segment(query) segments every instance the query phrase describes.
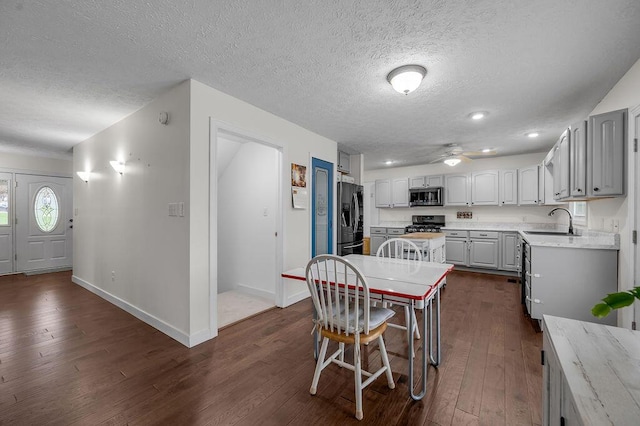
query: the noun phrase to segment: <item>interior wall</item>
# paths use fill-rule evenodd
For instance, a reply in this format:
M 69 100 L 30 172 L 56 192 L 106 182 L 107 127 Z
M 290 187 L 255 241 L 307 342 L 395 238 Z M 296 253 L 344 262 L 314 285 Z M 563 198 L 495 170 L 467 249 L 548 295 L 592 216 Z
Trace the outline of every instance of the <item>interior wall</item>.
M 4 152 L 0 154 L 0 169 L 10 169 L 14 171 L 20 170 L 25 171 L 39 172 L 45 175 L 50 173 L 56 175 L 71 176 L 73 172 L 73 161 L 71 157 L 68 159 L 58 159 L 27 155 L 8 153 Z
M 218 153 L 236 152 L 230 159 L 218 158 L 217 167 L 224 172 L 218 177 L 218 255 L 218 293 L 231 290 L 238 290 L 275 300 L 276 279 L 275 244 L 277 198 L 278 194 L 278 151 L 274 148 L 252 142 L 241 143 L 218 137 Z
M 337 143 L 307 130 L 299 126 L 191 79 L 191 101 L 190 168 L 191 184 L 189 189 L 191 202 L 190 219 L 190 263 L 189 272 L 191 283 L 190 304 L 191 308 L 190 327 L 193 333 L 208 334 L 211 338 L 217 333 L 215 326 L 210 330 L 211 321 L 215 321 L 216 294 L 209 294 L 209 277 L 217 274 L 217 262 L 210 264 L 210 259 L 217 259 L 219 248 L 214 245 L 210 253 L 209 238 L 216 242 L 217 228 L 209 230 L 210 211 L 214 212 L 213 220 L 217 221 L 216 188 L 209 188 L 209 149 L 210 119 L 242 130 L 242 133 L 254 135 L 259 139 L 271 142 L 282 147 L 281 181 L 283 233 L 280 237 L 283 245 L 283 255 L 281 271 L 305 265 L 310 255 L 311 218 L 309 209 L 292 209 L 290 178 L 291 163 L 306 165 L 309 174 L 311 155 L 336 164 L 337 160 Z M 282 284 L 283 299 L 290 302 L 308 294 L 305 283 L 288 280 Z M 216 173 L 213 166 L 210 173 Z
M 631 234 L 635 225 L 635 198 L 638 184 L 635 180 L 635 155 L 632 143 L 636 128 L 631 124 L 631 114 L 628 115 L 629 131 L 627 149 L 627 177 L 626 182 L 627 196 L 623 198 L 613 198 L 588 202 L 588 212 L 589 228 L 610 231 L 615 231 L 615 223 L 618 223 L 618 231 L 620 235 L 619 270 L 618 286 L 620 290 L 633 288 L 634 266 L 634 246 L 631 240 Z M 640 59 L 633 66 L 617 83 L 594 109 L 590 115 L 594 115 L 625 108 L 633 108 L 640 105 Z M 633 309 L 622 309 L 618 316 L 620 325 L 630 329 L 633 319 Z
M 445 215 L 445 222 L 450 225 L 455 224 L 460 225 L 471 222 L 502 223 L 555 223 L 568 226 L 568 217 L 561 215 L 548 216 L 548 212 L 556 206 L 471 206 L 467 207 L 429 207 L 395 208 L 378 208 L 379 223 L 392 222 L 398 222 L 411 223 L 411 215 Z M 377 179 L 381 179 L 457 173 L 469 173 L 474 171 L 523 168 L 539 164 L 546 157 L 546 152 L 530 154 L 479 159 L 466 163 L 460 163 L 453 168 L 442 163 L 405 167 L 395 167 L 366 171 L 365 180 L 372 183 Z M 473 219 L 457 219 L 457 211 L 472 211 Z
M 189 85 L 187 81 L 177 86 L 149 104 L 116 124 L 74 147 L 73 171 L 91 171 L 90 181 L 86 183 L 74 178 L 74 281 L 120 306 L 186 345 L 189 345 L 189 243 Z M 169 203 L 184 203 L 185 212 L 184 216 L 169 216 Z M 124 175 L 117 174 L 109 164 L 111 160 L 127 161 Z M 157 121 L 161 111 L 168 111 L 170 119 L 168 125 L 162 125 Z

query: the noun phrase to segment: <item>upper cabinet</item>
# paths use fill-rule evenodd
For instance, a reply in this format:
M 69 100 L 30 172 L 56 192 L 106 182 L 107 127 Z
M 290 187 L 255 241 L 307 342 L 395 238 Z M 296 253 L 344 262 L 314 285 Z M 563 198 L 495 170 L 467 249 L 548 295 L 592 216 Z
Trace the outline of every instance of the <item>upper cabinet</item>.
M 411 177 L 409 180 L 409 188 L 413 189 L 418 188 L 440 187 L 444 186 L 444 182 L 443 175 L 431 175 L 429 176 L 421 176 Z
M 589 127 L 587 153 L 587 195 L 595 197 L 604 196 L 624 195 L 625 191 L 624 184 L 625 169 L 624 159 L 626 135 L 626 118 L 627 110 L 625 109 L 589 117 Z
M 338 171 L 346 173 L 350 173 L 350 155 L 344 152 L 340 151 L 338 151 L 338 163 L 337 167 Z
M 470 205 L 471 195 L 470 197 L 471 188 L 469 174 L 452 174 L 448 175 L 445 175 L 445 199 L 444 206 L 466 206 Z
M 525 168 L 518 169 L 518 205 L 537 205 L 539 196 L 538 191 L 538 165 Z
M 553 171 L 554 193 L 554 198 L 557 200 L 569 197 L 570 193 L 570 188 L 569 184 L 570 176 L 570 138 L 571 134 L 568 129 L 563 132 L 555 146 L 555 149 L 553 157 Z
M 406 178 L 398 178 L 392 179 L 375 180 L 375 205 L 380 208 L 389 207 L 409 207 L 409 180 Z
M 586 194 L 587 142 L 587 121 L 581 121 L 571 126 L 569 144 L 570 162 L 569 166 L 570 174 L 570 197 L 584 197 Z
M 486 171 L 472 172 L 471 177 L 471 205 L 499 205 L 499 172 L 496 170 L 488 170 Z
M 507 170 L 499 170 L 499 205 L 516 205 L 518 202 L 518 171 L 514 169 Z

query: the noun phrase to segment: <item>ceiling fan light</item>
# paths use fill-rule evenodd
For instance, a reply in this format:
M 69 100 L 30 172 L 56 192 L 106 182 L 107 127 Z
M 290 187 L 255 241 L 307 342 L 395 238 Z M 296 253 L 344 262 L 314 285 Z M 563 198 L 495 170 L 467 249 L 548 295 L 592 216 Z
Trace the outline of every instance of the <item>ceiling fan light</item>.
M 455 166 L 461 162 L 462 161 L 458 158 L 449 158 L 445 160 L 444 159 L 444 163 L 451 167 Z
M 488 153 L 491 152 L 491 149 L 489 148 L 484 148 L 486 149 L 482 149 L 483 154 L 484 153 Z
M 395 69 L 388 74 L 387 79 L 388 81 L 397 92 L 405 94 L 405 95 L 413 91 L 419 87 L 427 71 L 424 67 L 417 65 L 406 65 Z

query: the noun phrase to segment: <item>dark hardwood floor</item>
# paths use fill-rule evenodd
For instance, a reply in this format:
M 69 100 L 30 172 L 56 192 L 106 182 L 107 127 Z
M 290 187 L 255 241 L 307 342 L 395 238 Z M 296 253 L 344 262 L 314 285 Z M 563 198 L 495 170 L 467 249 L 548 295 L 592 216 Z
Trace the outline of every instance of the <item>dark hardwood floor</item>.
M 522 312 L 517 285 L 500 276 L 458 272 L 451 273 L 442 297 L 442 362 L 439 368 L 429 367 L 428 392 L 422 401 L 415 402 L 408 398 L 406 348 L 401 330 L 389 329 L 385 334 L 397 388 L 389 390 L 383 376 L 364 390 L 364 421 L 354 419 L 353 373 L 333 365 L 323 372 L 316 397 L 308 394 L 314 368 L 311 346 L 311 309 L 307 300 L 286 309 L 274 309 L 224 329 L 216 339 L 189 349 L 70 281 L 70 272 L 30 276 L 0 277 L 0 424 L 113 424 L 328 425 L 359 424 L 394 425 L 522 425 L 541 424 L 541 334 L 536 332 Z M 365 362 L 379 365 L 379 353 L 374 345 L 364 350 Z

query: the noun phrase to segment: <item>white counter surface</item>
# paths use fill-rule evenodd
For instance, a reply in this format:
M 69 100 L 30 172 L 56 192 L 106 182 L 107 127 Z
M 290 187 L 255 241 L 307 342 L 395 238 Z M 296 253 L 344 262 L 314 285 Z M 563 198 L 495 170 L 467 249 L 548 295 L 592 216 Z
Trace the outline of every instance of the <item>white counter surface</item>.
M 532 235 L 522 231 L 528 230 L 559 231 L 566 232 L 568 227 L 558 227 L 554 224 L 534 224 L 502 223 L 486 223 L 477 222 L 466 224 L 454 224 L 445 226 L 442 230 L 474 230 L 508 232 L 519 232 L 524 239 L 532 246 L 557 247 L 562 247 L 586 249 L 620 250 L 620 244 L 619 234 L 596 231 L 578 229 L 579 236 L 556 235 Z
M 551 343 L 560 363 L 582 424 L 603 425 L 637 425 L 640 421 L 640 332 L 626 329 L 544 315 L 545 333 L 549 334 Z

